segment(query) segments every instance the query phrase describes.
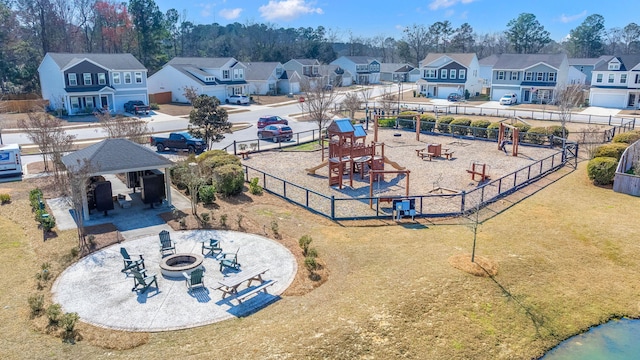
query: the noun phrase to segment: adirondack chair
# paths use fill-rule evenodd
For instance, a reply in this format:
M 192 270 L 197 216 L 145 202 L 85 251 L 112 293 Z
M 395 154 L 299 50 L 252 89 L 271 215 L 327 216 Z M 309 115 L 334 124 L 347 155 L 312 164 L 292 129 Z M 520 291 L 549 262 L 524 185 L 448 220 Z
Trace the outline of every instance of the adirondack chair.
M 229 253 L 222 253 L 222 257 L 220 263 L 220 272 L 221 270 L 222 272 L 224 267 L 231 268 L 239 271 L 240 265 L 237 260 L 237 256 L 239 249 L 238 249 L 235 254 Z
M 139 255 L 140 258 L 136 260 L 132 260 L 127 251 L 124 247 L 121 247 L 120 251 L 123 258 L 124 266 L 124 268 L 120 271 L 123 272 L 128 272 L 132 270 L 133 269 L 140 271 L 140 270 L 145 268 L 144 260 L 142 256 L 143 255 Z
M 160 245 L 160 250 L 161 254 L 164 258 L 165 255 L 171 254 L 175 254 L 176 252 L 175 246 L 171 240 L 170 238 L 170 234 L 168 231 L 164 230 L 159 233 Z
M 222 249 L 220 245 L 220 240 L 211 238 L 208 244 L 205 242 L 202 243 L 202 254 L 206 256 L 207 254 L 215 255 L 217 251 L 217 253 L 221 253 Z M 207 250 L 206 252 L 204 251 Z
M 186 284 L 188 288 L 188 291 L 191 292 L 194 288 L 199 287 L 205 287 L 204 282 L 204 274 L 202 269 L 196 269 L 189 274 L 185 272 L 183 272 L 183 276 L 185 277 Z
M 157 279 L 155 274 L 147 275 L 146 272 L 142 272 L 132 269 L 131 272 L 134 276 L 134 286 L 131 291 L 140 291 L 142 293 L 146 292 L 151 285 L 155 284 L 156 291 L 158 291 L 158 284 Z

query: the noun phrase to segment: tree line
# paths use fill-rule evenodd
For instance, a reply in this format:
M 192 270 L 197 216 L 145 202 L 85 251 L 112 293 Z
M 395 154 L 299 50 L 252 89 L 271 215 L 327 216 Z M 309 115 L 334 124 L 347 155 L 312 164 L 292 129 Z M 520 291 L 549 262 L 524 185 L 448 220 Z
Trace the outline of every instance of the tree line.
M 604 18 L 599 14 L 590 15 L 561 42 L 554 41 L 532 13 L 523 13 L 506 23 L 506 31 L 479 35 L 467 22 L 456 28 L 447 20 L 426 24 L 407 24 L 401 39 L 380 35 L 369 37 L 359 37 L 350 33 L 340 38 L 334 30 L 318 27 L 285 28 L 263 23 L 195 24 L 187 20 L 186 13 L 171 9 L 163 13 L 153 0 L 131 0 L 127 3 L 108 0 L 0 0 L 0 93 L 39 93 L 37 68 L 46 52 L 102 53 L 132 53 L 153 73 L 173 57 L 233 57 L 241 61 L 274 61 L 285 62 L 293 58 L 315 58 L 326 64 L 341 55 L 363 55 L 375 57 L 384 62 L 407 62 L 416 65 L 430 52 L 474 52 L 481 58 L 494 54 L 507 53 L 566 53 L 571 57 L 595 57 L 605 54 L 619 55 L 640 53 L 640 26 L 632 22 L 622 28 L 606 28 Z

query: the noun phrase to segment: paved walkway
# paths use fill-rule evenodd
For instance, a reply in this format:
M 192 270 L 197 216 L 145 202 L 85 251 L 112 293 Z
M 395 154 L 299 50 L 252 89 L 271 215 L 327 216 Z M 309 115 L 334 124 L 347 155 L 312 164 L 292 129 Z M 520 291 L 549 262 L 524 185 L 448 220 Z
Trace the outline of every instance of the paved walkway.
M 209 324 L 231 318 L 247 316 L 279 299 L 278 295 L 285 291 L 294 279 L 297 269 L 295 258 L 287 249 L 277 242 L 257 235 L 229 231 L 211 230 L 171 232 L 171 239 L 175 241 L 177 253 L 201 253 L 201 242 L 213 237 L 220 239 L 223 251 L 237 253 L 242 272 L 261 267 L 270 268 L 264 275 L 264 280 L 274 280 L 278 282 L 268 288 L 268 294 L 263 292 L 248 298 L 240 304 L 231 297 L 222 300 L 222 292 L 214 289 L 218 281 L 234 272 L 227 270 L 220 273 L 218 259 L 208 255 L 204 261 L 205 275 L 204 280 L 206 287 L 196 289 L 190 294 L 183 279 L 163 278 L 159 266 L 161 259 L 158 236 L 154 235 L 123 242 L 89 255 L 65 270 L 52 286 L 53 301 L 60 304 L 64 312 L 77 312 L 81 320 L 96 326 L 122 330 L 152 332 L 189 328 Z M 119 247 L 125 247 L 132 258 L 137 259 L 137 254 L 143 254 L 148 274 L 157 274 L 158 288 L 152 287 L 142 295 L 132 291 L 133 277 L 122 273 L 123 262 Z

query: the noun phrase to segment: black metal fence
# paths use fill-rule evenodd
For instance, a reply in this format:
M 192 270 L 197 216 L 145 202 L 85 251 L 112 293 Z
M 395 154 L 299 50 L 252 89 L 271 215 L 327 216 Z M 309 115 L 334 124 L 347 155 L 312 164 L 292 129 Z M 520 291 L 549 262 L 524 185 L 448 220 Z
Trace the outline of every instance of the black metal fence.
M 511 193 L 540 179 L 546 175 L 568 164 L 575 168 L 577 164 L 578 144 L 574 142 L 563 141 L 559 139 L 565 145 L 561 150 L 554 154 L 504 176 L 484 183 L 472 190 L 449 193 L 413 195 L 408 198 L 414 199 L 416 217 L 431 217 L 458 216 L 485 206 Z M 268 192 L 278 196 L 302 207 L 310 211 L 324 216 L 332 220 L 377 219 L 393 217 L 393 211 L 391 207 L 394 199 L 404 199 L 408 197 L 400 196 L 370 197 L 353 197 L 337 198 L 332 195 L 323 194 L 243 164 L 246 182 L 258 177 L 258 183 Z M 557 137 L 551 141 L 558 141 Z
M 221 149 L 227 152 L 237 155 L 243 151 L 257 152 L 266 150 L 279 149 L 287 147 L 296 146 L 305 143 L 319 140 L 320 136 L 325 133 L 326 128 L 324 128 L 320 131 L 317 129 L 310 130 L 294 133 L 292 137 L 292 141 L 272 143 L 265 145 L 261 143 L 262 139 L 254 139 L 242 141 L 235 141 Z

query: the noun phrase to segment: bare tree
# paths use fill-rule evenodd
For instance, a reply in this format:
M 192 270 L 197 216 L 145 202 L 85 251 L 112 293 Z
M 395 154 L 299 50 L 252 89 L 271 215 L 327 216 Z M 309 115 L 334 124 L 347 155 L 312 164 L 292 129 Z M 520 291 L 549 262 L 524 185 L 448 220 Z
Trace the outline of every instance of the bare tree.
M 580 84 L 564 84 L 556 86 L 555 95 L 555 99 L 560 113 L 559 114 L 563 133 L 562 135 L 563 139 L 566 139 L 565 128 L 567 122 L 571 120 L 572 109 L 580 104 L 584 101 L 584 86 Z
M 63 188 L 66 186 L 65 182 L 66 178 L 62 176 L 65 169 L 64 165 L 61 160 L 64 154 L 70 152 L 73 148 L 76 137 L 75 135 L 68 134 L 63 130 L 54 132 L 51 134 L 50 149 L 50 157 L 53 165 L 54 179 L 59 188 Z
M 380 99 L 382 106 L 383 111 L 386 116 L 390 115 L 392 107 L 397 101 L 397 96 L 393 93 L 391 92 L 391 88 L 390 86 L 386 86 L 383 90 L 383 92 Z
M 191 86 L 187 86 L 183 88 L 184 93 L 183 94 L 188 101 L 193 104 L 193 102 L 198 96 L 197 90 L 195 87 Z
M 589 125 L 585 128 L 581 128 L 578 132 L 580 135 L 578 142 L 580 146 L 579 148 L 587 153 L 587 158 L 591 159 L 595 153 L 596 149 L 602 144 L 604 143 L 604 139 L 603 130 L 595 125 Z
M 27 113 L 28 119 L 19 121 L 19 126 L 25 130 L 26 135 L 32 142 L 38 146 L 44 162 L 44 168 L 45 172 L 49 172 L 47 157 L 52 154 L 53 147 L 60 151 L 60 144 L 52 145 L 56 142 L 72 142 L 74 138 L 68 138 L 65 133 L 60 119 L 53 117 L 42 111 L 32 111 Z
M 331 119 L 330 111 L 334 104 L 337 96 L 337 94 L 333 89 L 333 87 L 326 83 L 326 77 L 318 77 L 313 79 L 315 81 L 309 81 L 307 77 L 302 83 L 301 86 L 303 90 L 307 95 L 305 101 L 301 104 L 301 108 L 309 113 L 310 119 L 318 125 L 319 134 Z
M 195 216 L 197 216 L 198 193 L 201 187 L 206 184 L 206 182 L 200 171 L 199 165 L 196 163 L 190 163 L 184 162 L 173 168 L 172 176 L 176 182 L 184 184 L 188 189 L 191 203 L 191 213 Z
M 345 96 L 344 100 L 342 102 L 342 106 L 348 110 L 350 114 L 350 118 L 353 119 L 356 111 L 360 110 L 361 107 L 363 102 L 360 98 L 357 93 L 352 92 L 348 92 Z
M 68 186 L 69 199 L 74 211 L 75 219 L 77 227 L 78 243 L 78 247 L 81 253 L 82 253 L 88 250 L 85 232 L 83 212 L 85 194 L 87 190 L 87 181 L 91 175 L 95 172 L 88 159 L 78 160 L 75 165 L 66 167 L 68 180 L 67 184 Z
M 107 134 L 107 138 L 122 138 L 130 140 L 137 143 L 142 144 L 146 142 L 149 133 L 147 125 L 145 121 L 138 118 L 132 118 L 118 115 L 114 117 L 107 113 L 96 113 L 95 115 L 98 119 L 100 124 Z

